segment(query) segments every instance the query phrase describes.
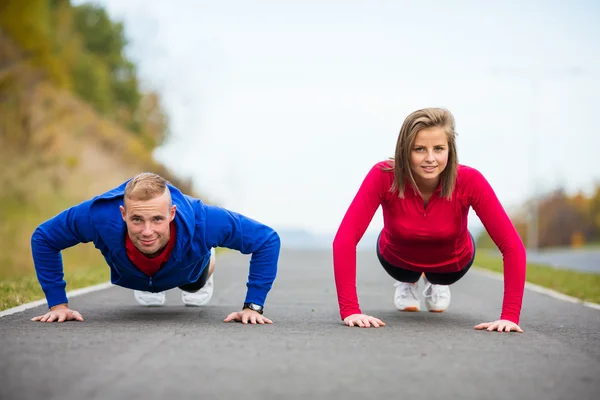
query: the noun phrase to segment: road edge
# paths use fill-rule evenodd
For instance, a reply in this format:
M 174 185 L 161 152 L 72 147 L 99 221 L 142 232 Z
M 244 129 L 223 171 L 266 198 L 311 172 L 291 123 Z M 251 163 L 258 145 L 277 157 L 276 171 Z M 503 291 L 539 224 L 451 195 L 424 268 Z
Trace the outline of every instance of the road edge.
M 550 297 L 560 300 L 568 302 L 577 304 L 581 304 L 587 307 L 600 311 L 600 304 L 584 301 L 575 297 L 570 296 L 551 289 L 546 288 L 542 286 L 528 282 L 525 282 L 525 289 L 533 291 L 537 293 L 544 294 Z M 474 265 L 474 270 L 478 272 L 491 278 L 504 281 L 503 275 L 499 273 Z
M 67 298 L 70 298 L 82 295 L 109 288 L 113 286 L 111 282 L 107 280 L 107 282 L 102 283 L 86 287 L 73 290 L 67 292 Z M 6 310 L 0 311 L 0 318 L 6 316 L 27 310 L 36 307 L 47 304 L 47 301 L 44 299 L 40 299 L 35 301 L 17 306 Z M 229 252 L 229 254 L 233 251 L 219 247 L 216 251 L 220 258 L 226 257 Z
M 526 289 L 549 296 L 556 299 L 573 303 L 580 304 L 593 309 L 600 311 L 600 304 L 584 301 L 579 299 L 526 281 L 525 286 Z M 67 297 L 70 298 L 98 291 L 107 289 L 113 286 L 111 281 L 67 292 Z M 20 305 L 0 312 L 0 318 L 6 316 L 10 315 L 43 305 L 48 303 L 43 299 Z M 502 274 L 485 269 L 485 268 L 474 265 L 474 270 L 481 274 L 497 280 L 502 280 L 504 279 Z
M 94 292 L 102 290 L 107 289 L 113 286 L 110 281 L 103 283 L 82 288 L 67 292 L 67 298 L 70 298 Z M 6 316 L 27 310 L 36 307 L 47 304 L 47 301 L 44 299 L 39 300 L 17 306 L 6 310 L 0 311 L 0 318 Z

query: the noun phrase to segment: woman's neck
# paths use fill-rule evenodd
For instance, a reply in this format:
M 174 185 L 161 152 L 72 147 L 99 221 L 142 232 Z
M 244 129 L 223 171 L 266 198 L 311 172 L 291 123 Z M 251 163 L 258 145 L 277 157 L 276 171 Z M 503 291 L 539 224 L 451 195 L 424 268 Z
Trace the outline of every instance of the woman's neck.
M 440 177 L 439 176 L 434 179 L 430 179 L 426 180 L 420 178 L 420 177 L 416 176 L 415 181 L 420 192 L 425 195 L 429 195 L 430 196 L 436 190 L 439 185 L 440 181 Z

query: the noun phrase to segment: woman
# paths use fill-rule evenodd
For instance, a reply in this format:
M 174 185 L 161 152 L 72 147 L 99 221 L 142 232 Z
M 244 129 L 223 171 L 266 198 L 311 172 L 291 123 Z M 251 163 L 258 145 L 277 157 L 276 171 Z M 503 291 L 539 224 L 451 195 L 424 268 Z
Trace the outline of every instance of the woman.
M 402 311 L 421 311 L 417 291 L 417 282 L 423 274 L 426 286 L 424 293 L 426 306 L 431 312 L 443 312 L 450 304 L 450 285 L 463 277 L 472 265 L 475 254 L 475 243 L 467 228 L 469 207 L 473 208 L 491 237 L 502 253 L 504 262 L 505 291 L 500 320 L 478 324 L 475 329 L 524 332 L 518 327 L 525 281 L 526 255 L 522 241 L 490 185 L 480 172 L 473 168 L 458 164 L 453 116 L 447 109 L 429 108 L 413 112 L 404 121 L 398 139 L 394 158 L 377 164 L 371 168 L 345 215 L 333 242 L 334 271 L 341 317 L 347 326 L 377 327 L 386 325 L 380 319 L 361 313 L 356 293 L 356 247 L 380 205 L 383 210 L 384 226 L 379 236 L 376 250 L 379 260 L 386 272 L 396 280 L 394 300 L 396 308 Z

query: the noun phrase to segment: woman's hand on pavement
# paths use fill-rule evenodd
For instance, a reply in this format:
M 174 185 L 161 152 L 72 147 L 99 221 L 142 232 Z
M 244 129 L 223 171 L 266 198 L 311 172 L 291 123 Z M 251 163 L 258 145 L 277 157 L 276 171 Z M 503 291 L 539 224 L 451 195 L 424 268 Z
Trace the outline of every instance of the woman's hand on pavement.
M 480 330 L 486 329 L 489 331 L 508 332 L 515 331 L 523 334 L 523 330 L 515 323 L 511 321 L 507 320 L 497 320 L 497 321 L 479 324 L 474 327 L 475 329 Z
M 372 316 L 367 315 L 363 314 L 353 314 L 344 318 L 344 324 L 351 327 L 357 326 L 363 328 L 376 327 L 374 328 L 382 327 L 386 325 L 384 322 L 379 319 Z

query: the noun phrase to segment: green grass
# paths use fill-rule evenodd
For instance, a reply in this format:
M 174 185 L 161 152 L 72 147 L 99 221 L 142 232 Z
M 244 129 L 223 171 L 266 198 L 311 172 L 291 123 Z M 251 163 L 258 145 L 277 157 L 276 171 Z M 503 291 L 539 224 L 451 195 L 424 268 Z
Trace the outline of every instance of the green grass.
M 584 244 L 583 245 L 579 247 L 567 246 L 561 246 L 546 248 L 541 249 L 542 252 L 550 252 L 556 250 L 599 250 L 600 248 L 600 242 L 592 242 Z
M 105 282 L 110 279 L 110 271 L 99 252 L 90 245 L 86 244 L 63 251 L 65 281 L 67 282 L 66 290 L 69 291 Z M 4 273 L 0 275 L 0 311 L 33 301 L 46 299 L 32 267 L 26 270 L 14 271 L 10 273 Z
M 600 304 L 600 274 L 591 273 L 559 269 L 546 265 L 533 263 L 527 263 L 527 281 L 582 300 Z M 482 251 L 478 251 L 475 260 L 474 264 L 479 267 L 501 273 L 503 272 L 503 263 L 502 258 Z
M 527 281 L 585 301 L 600 303 L 600 274 L 558 269 L 543 264 L 527 263 Z M 98 251 L 89 244 L 77 246 L 63 251 L 63 255 L 65 267 L 65 277 L 68 291 L 109 281 L 109 268 Z M 36 300 L 44 299 L 44 295 L 37 280 L 33 267 L 27 269 L 0 274 L 0 311 Z M 501 258 L 482 250 L 478 252 L 474 264 L 479 267 L 501 273 L 503 272 L 503 263 Z
M 100 253 L 90 244 L 81 244 L 62 252 L 65 272 L 66 290 L 70 291 L 110 281 L 110 270 Z M 32 266 L 24 271 L 2 272 L 0 276 L 0 311 L 45 298 Z M 219 248 L 217 254 L 227 250 Z
M 33 301 L 46 299 L 42 290 L 34 273 L 26 275 L 10 277 L 0 280 L 0 311 Z M 64 272 L 68 291 L 101 283 L 109 280 L 109 273 L 108 266 L 104 265 L 99 268 L 90 267 L 84 268 L 79 268 L 75 271 Z
M 61 210 L 68 202 L 58 195 L 52 196 L 38 194 L 35 198 L 35 203 L 22 207 L 15 198 L 0 198 L 0 232 L 3 239 L 0 244 L 0 302 L 0 311 L 30 302 L 45 299 L 34 270 L 29 241 L 31 234 L 37 225 L 50 215 Z M 108 281 L 110 276 L 109 268 L 104 261 L 100 253 L 90 244 L 83 244 L 66 250 L 62 252 L 65 268 L 64 272 L 68 291 Z M 43 206 L 46 215 L 40 215 Z M 38 211 L 32 212 L 32 207 Z

